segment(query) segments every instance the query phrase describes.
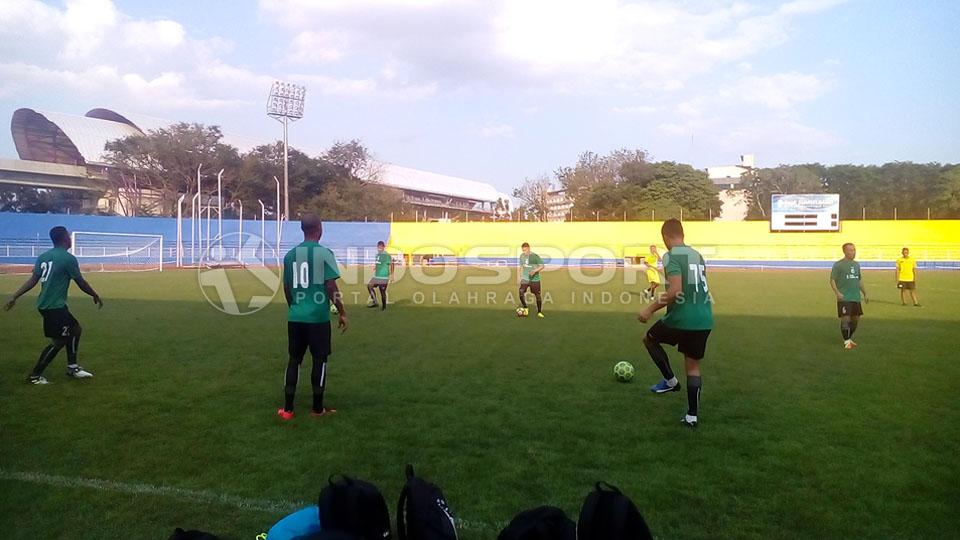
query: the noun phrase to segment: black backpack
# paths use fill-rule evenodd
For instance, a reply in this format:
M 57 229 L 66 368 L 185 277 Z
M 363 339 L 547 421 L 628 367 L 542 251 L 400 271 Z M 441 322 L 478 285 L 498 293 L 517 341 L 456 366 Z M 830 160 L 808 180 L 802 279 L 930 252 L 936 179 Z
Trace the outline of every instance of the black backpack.
M 604 482 L 597 482 L 595 490 L 588 494 L 582 506 L 577 527 L 577 540 L 644 540 L 653 538 L 645 521 L 634 503 L 616 487 Z
M 351 535 L 359 540 L 390 540 L 392 534 L 389 512 L 384 498 L 379 490 L 373 484 L 357 479 L 340 475 L 336 481 L 333 475 L 328 479 L 329 484 L 320 492 L 318 505 L 320 524 L 323 532 L 334 531 Z
M 407 480 L 399 497 L 396 516 L 399 540 L 457 540 L 456 524 L 441 490 L 435 485 L 416 476 L 412 465 L 407 464 L 405 472 Z
M 563 510 L 550 506 L 542 506 L 522 512 L 513 518 L 509 524 L 499 533 L 498 540 L 576 540 L 576 525 L 566 514 Z
M 203 531 L 195 530 L 185 530 L 178 527 L 169 538 L 169 540 L 221 540 L 217 536 Z

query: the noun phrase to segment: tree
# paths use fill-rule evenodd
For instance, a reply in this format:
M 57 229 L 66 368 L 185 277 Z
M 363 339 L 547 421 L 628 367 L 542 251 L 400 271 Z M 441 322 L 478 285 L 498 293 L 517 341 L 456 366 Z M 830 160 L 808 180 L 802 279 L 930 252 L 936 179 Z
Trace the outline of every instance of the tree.
M 649 153 L 640 149 L 631 150 L 623 148 L 612 151 L 609 155 L 602 156 L 590 151 L 583 152 L 573 167 L 565 166 L 560 167 L 553 174 L 567 194 L 575 203 L 580 196 L 585 194 L 594 186 L 601 183 L 619 183 L 627 174 L 632 181 L 643 182 L 645 177 L 642 166 L 647 163 Z
M 774 168 L 759 169 L 745 178 L 742 186 L 748 193 L 748 219 L 769 219 L 771 199 L 771 194 L 786 194 L 823 193 L 825 188 L 825 180 L 820 172 L 824 168 L 818 164 L 806 165 L 784 165 Z
M 595 216 L 599 219 L 622 219 L 626 217 L 644 219 L 652 213 L 658 217 L 680 217 L 681 212 L 685 218 L 698 219 L 707 219 L 712 215 L 719 215 L 720 203 L 717 190 L 705 173 L 688 165 L 665 161 L 657 163 L 629 162 L 621 166 L 623 172 L 617 180 L 599 182 L 584 191 L 574 204 L 574 213 L 583 216 Z
M 243 201 L 244 207 L 259 207 L 258 199 L 262 200 L 271 213 L 275 212 L 276 200 L 276 178 L 282 182 L 283 172 L 283 146 L 281 142 L 259 146 L 242 155 L 240 171 L 231 197 Z M 288 171 L 291 211 L 291 219 L 299 215 L 302 204 L 321 193 L 325 186 L 336 179 L 341 170 L 322 160 L 313 158 L 294 148 L 288 148 Z
M 0 185 L 0 211 L 9 212 L 42 213 L 80 213 L 83 209 L 84 192 L 74 190 L 60 189 L 35 188 L 27 186 Z
M 546 221 L 548 214 L 548 194 L 552 188 L 550 179 L 546 175 L 531 179 L 526 179 L 521 187 L 514 189 L 513 196 L 521 200 L 521 208 L 527 217 L 535 221 Z
M 119 201 L 127 200 L 138 206 L 143 206 L 141 196 L 147 189 L 159 195 L 156 209 L 162 214 L 172 215 L 175 210 L 175 203 L 180 194 L 195 193 L 197 168 L 202 164 L 205 171 L 218 171 L 225 168 L 224 186 L 228 187 L 236 181 L 240 160 L 237 150 L 233 147 L 222 143 L 222 134 L 219 127 L 197 124 L 179 123 L 168 127 L 106 143 L 106 162 L 112 169 L 108 179 Z M 208 181 L 205 194 L 215 193 L 215 186 Z M 133 208 L 124 213 L 131 215 L 149 208 Z

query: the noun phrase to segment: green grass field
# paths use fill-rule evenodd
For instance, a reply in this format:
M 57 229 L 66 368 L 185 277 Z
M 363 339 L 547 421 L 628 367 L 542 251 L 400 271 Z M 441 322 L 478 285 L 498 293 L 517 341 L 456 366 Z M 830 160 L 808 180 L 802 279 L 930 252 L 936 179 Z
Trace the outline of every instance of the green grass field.
M 645 326 L 636 321 L 641 285 L 577 285 L 563 272 L 548 273 L 543 281 L 552 298 L 545 320 L 516 318 L 505 298 L 514 285 L 466 286 L 463 279 L 478 270 L 461 270 L 453 284 L 423 287 L 408 276 L 390 288 L 395 304 L 384 313 L 348 304 L 352 328 L 334 339 L 326 400 L 340 412 L 323 420 L 309 417 L 309 379 L 302 375 L 296 419 L 284 424 L 273 415 L 281 400 L 286 351 L 285 312 L 280 299 L 252 316 L 227 316 L 206 304 L 193 271 L 87 275 L 107 303 L 101 312 L 73 286 L 70 307 L 85 327 L 79 362 L 97 376 L 89 381 L 66 380 L 64 352 L 46 372 L 53 384 L 33 387 L 23 382 L 44 343 L 31 292 L 10 313 L 0 313 L 0 525 L 4 538 L 166 538 L 175 526 L 208 530 L 229 538 L 252 539 L 293 508 L 312 503 L 330 473 L 344 472 L 378 483 L 393 508 L 408 461 L 443 488 L 463 526 L 462 539 L 490 539 L 520 509 L 555 503 L 574 516 L 593 482 L 601 478 L 620 487 L 638 503 L 657 538 L 945 538 L 960 532 L 960 417 L 958 348 L 960 273 L 927 273 L 920 276 L 921 309 L 900 306 L 891 272 L 865 274 L 873 299 L 856 335 L 859 349 L 843 351 L 826 271 L 714 272 L 709 276 L 717 320 L 704 363 L 700 427 L 691 431 L 678 425 L 686 405 L 685 392 L 653 397 L 646 389 L 660 378 L 640 343 Z M 615 383 L 611 369 L 618 360 L 630 360 L 638 370 L 633 384 Z M 0 298 L 7 298 L 25 276 L 0 276 Z M 584 292 L 595 294 L 592 306 L 582 301 Z M 682 370 L 678 354 L 671 352 L 674 368 Z M 496 303 L 487 304 L 487 290 L 496 293 Z

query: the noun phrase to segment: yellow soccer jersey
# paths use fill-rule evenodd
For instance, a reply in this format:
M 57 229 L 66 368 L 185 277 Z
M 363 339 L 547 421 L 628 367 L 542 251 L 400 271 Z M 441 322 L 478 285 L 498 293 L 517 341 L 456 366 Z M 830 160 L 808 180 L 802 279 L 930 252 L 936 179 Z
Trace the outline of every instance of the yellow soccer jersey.
M 902 257 L 896 260 L 896 267 L 898 271 L 898 281 L 910 282 L 915 281 L 916 260 L 909 257 Z
M 648 282 L 655 283 L 660 283 L 660 276 L 657 270 L 657 256 L 651 253 L 644 256 L 644 261 L 647 267 L 646 274 Z

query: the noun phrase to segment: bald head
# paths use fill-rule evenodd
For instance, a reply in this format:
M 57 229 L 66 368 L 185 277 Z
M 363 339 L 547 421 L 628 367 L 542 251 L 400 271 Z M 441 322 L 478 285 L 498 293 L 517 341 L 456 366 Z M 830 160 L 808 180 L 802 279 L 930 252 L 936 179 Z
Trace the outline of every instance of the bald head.
M 322 223 L 319 217 L 314 214 L 306 214 L 301 217 L 301 229 L 303 232 L 305 240 L 312 240 L 314 241 L 319 240 L 322 234 Z

